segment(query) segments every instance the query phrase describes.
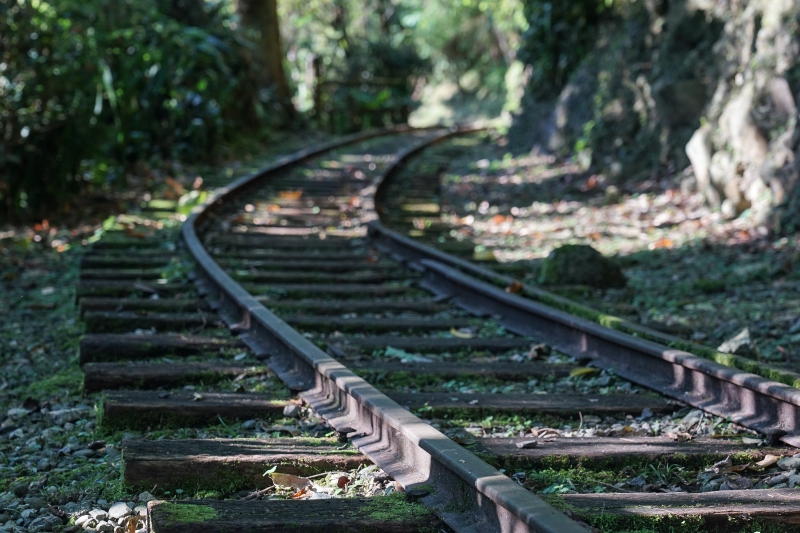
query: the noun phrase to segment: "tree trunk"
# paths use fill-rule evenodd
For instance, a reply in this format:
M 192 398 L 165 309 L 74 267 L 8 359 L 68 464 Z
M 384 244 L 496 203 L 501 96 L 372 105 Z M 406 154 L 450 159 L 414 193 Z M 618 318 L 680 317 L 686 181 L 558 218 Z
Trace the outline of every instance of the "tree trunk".
M 280 27 L 277 9 L 277 0 L 239 0 L 238 9 L 248 37 L 255 45 L 255 54 L 258 65 L 259 79 L 259 84 L 262 88 L 274 91 L 274 96 L 285 112 L 291 116 L 294 110 L 291 101 L 291 94 L 283 66 L 283 54 L 280 33 Z

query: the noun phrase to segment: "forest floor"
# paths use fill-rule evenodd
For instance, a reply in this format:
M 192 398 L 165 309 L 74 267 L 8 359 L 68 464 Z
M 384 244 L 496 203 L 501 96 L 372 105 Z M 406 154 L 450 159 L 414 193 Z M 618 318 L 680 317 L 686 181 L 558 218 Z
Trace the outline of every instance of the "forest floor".
M 566 244 L 588 244 L 620 263 L 629 281 L 624 289 L 599 290 L 586 287 L 544 287 L 596 310 L 715 348 L 748 328 L 751 342 L 744 354 L 797 370 L 800 366 L 800 235 L 773 235 L 765 228 L 754 224 L 747 212 L 735 220 L 725 220 L 719 211 L 704 205 L 701 194 L 680 187 L 687 172 L 610 179 L 583 171 L 575 160 L 543 155 L 512 156 L 494 140 L 487 138 L 459 151 L 445 145 L 433 150 L 448 151 L 447 168 L 441 170 L 443 218 L 452 228 L 450 235 L 493 251 L 497 260 L 528 284 L 538 284 L 541 262 L 554 248 Z
M 125 502 L 132 508 L 143 506 L 152 495 L 127 492 L 121 479 L 120 431 L 115 435 L 99 435 L 95 429 L 96 398 L 83 395 L 83 375 L 78 365 L 78 346 L 83 330 L 75 300 L 75 286 L 78 279 L 79 262 L 85 248 L 104 234 L 116 222 L 125 221 L 133 235 L 176 230 L 185 216 L 175 212 L 175 204 L 182 202 L 189 208 L 200 200 L 203 194 L 268 164 L 277 158 L 326 139 L 325 135 L 290 135 L 251 156 L 247 153 L 216 165 L 184 166 L 172 163 L 153 167 L 139 166 L 136 175 L 130 176 L 125 190 L 98 190 L 81 199 L 82 211 L 64 220 L 41 221 L 35 224 L 0 227 L 0 414 L 0 532 L 50 531 L 62 521 L 52 519 L 56 508 L 48 509 L 51 503 L 69 502 L 60 509 L 76 517 L 91 510 L 107 511 L 116 502 Z M 151 201 L 172 207 L 157 220 L 138 216 L 139 210 Z M 66 531 L 81 527 L 68 526 Z

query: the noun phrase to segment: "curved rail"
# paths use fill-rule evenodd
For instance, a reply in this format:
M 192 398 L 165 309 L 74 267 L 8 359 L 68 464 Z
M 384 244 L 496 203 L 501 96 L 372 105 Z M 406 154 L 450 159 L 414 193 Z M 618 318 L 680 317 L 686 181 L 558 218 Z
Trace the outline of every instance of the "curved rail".
M 716 415 L 729 418 L 742 426 L 764 433 L 773 444 L 779 441 L 800 448 L 800 389 L 717 363 L 686 351 L 672 348 L 666 344 L 681 340 L 632 324 L 628 327 L 634 334 L 625 333 L 573 315 L 542 303 L 548 301 L 574 306 L 574 303 L 536 287 L 522 285 L 522 294 L 528 298 L 508 293 L 498 287 L 506 287 L 518 281 L 438 250 L 388 229 L 379 220 L 372 220 L 368 228 L 369 236 L 380 249 L 424 272 L 426 289 L 441 296 L 450 297 L 467 311 L 503 317 L 498 321 L 514 333 L 541 339 L 563 353 L 580 358 L 591 357 L 597 366 L 612 370 L 621 377 Z M 384 185 L 403 165 L 403 160 L 398 160 L 386 171 Z
M 404 487 L 420 489 L 425 504 L 435 509 L 449 525 L 458 531 L 486 531 L 555 533 L 586 532 L 585 528 L 567 517 L 409 412 L 321 350 L 266 308 L 237 283 L 213 260 L 198 238 L 198 225 L 221 208 L 225 203 L 280 171 L 327 151 L 378 136 L 414 130 L 408 128 L 395 128 L 356 135 L 287 157 L 258 173 L 242 178 L 216 193 L 206 205 L 196 210 L 183 226 L 182 233 L 188 249 L 198 263 L 198 281 L 229 326 L 240 331 L 242 339 L 258 354 L 269 357 L 268 364 L 293 389 L 303 391 L 302 396 L 334 429 L 349 436 L 353 445 L 370 458 Z M 435 138 L 433 143 L 464 131 L 456 129 Z M 405 158 L 422 148 L 418 146 L 406 151 Z

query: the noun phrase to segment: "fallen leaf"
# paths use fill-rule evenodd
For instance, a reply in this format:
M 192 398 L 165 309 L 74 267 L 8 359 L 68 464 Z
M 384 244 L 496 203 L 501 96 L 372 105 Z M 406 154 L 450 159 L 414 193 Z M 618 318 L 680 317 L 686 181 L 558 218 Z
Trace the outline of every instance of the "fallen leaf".
M 179 182 L 172 178 L 168 176 L 165 180 L 166 184 L 172 189 L 179 195 L 183 195 L 185 192 L 185 188 Z
M 659 249 L 664 248 L 673 248 L 675 244 L 673 240 L 665 238 L 663 238 L 651 244 L 647 247 L 651 250 Z
M 299 491 L 311 485 L 311 483 L 309 479 L 289 474 L 287 474 L 274 472 L 269 474 L 272 479 L 274 484 L 283 487 L 287 487 Z
M 531 360 L 539 359 L 539 358 L 550 355 L 552 353 L 552 349 L 548 344 L 542 343 L 532 346 L 527 356 Z
M 308 490 L 304 487 L 297 492 L 291 495 L 290 498 L 293 499 L 301 499 L 306 495 L 307 491 Z
M 679 442 L 684 442 L 689 441 L 693 439 L 692 435 L 686 432 L 681 432 L 669 431 L 666 435 L 669 439 Z
M 753 466 L 762 469 L 769 467 L 777 463 L 781 458 L 781 456 L 777 456 L 770 454 L 768 454 L 760 461 L 754 464 Z
M 584 367 L 575 367 L 570 373 L 570 377 L 575 377 L 586 376 L 596 374 L 600 372 L 600 370 L 596 368 Z
M 349 477 L 345 476 L 340 476 L 337 481 L 337 486 L 341 489 L 345 489 L 348 484 L 350 483 L 350 481 Z
M 517 281 L 513 281 L 512 283 L 507 286 L 505 290 L 507 293 L 514 294 L 520 294 L 523 290 L 523 286 L 521 282 Z
M 473 260 L 478 261 L 496 261 L 496 258 L 492 250 L 475 250 L 473 253 Z
M 456 329 L 456 328 L 452 327 L 450 331 L 450 332 L 454 337 L 462 339 L 470 339 L 475 337 L 476 336 L 471 333 L 463 332 Z
M 279 196 L 281 199 L 292 200 L 297 200 L 301 198 L 303 191 L 301 190 L 296 190 L 292 191 L 283 191 L 279 192 Z

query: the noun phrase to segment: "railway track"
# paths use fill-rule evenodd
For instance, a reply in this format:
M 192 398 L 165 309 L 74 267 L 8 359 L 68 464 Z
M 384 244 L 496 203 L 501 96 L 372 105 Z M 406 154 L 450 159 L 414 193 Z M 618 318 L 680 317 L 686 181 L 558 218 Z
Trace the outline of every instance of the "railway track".
M 547 295 L 532 288 L 506 292 L 511 280 L 390 231 L 378 221 L 389 184 L 405 160 L 432 144 L 464 131 L 398 129 L 356 136 L 287 158 L 224 189 L 182 227 L 182 244 L 171 233 L 109 235 L 84 256 L 78 295 L 86 330 L 80 353 L 86 391 L 102 391 L 101 428 L 106 431 L 173 429 L 170 440 L 123 440 L 125 482 L 159 497 L 148 504 L 146 526 L 152 531 L 538 531 L 793 531 L 800 522 L 800 499 L 793 487 L 799 481 L 793 456 L 800 391 L 558 311 L 543 304 Z M 404 182 L 406 202 L 391 208 L 410 220 L 431 211 L 429 177 Z

